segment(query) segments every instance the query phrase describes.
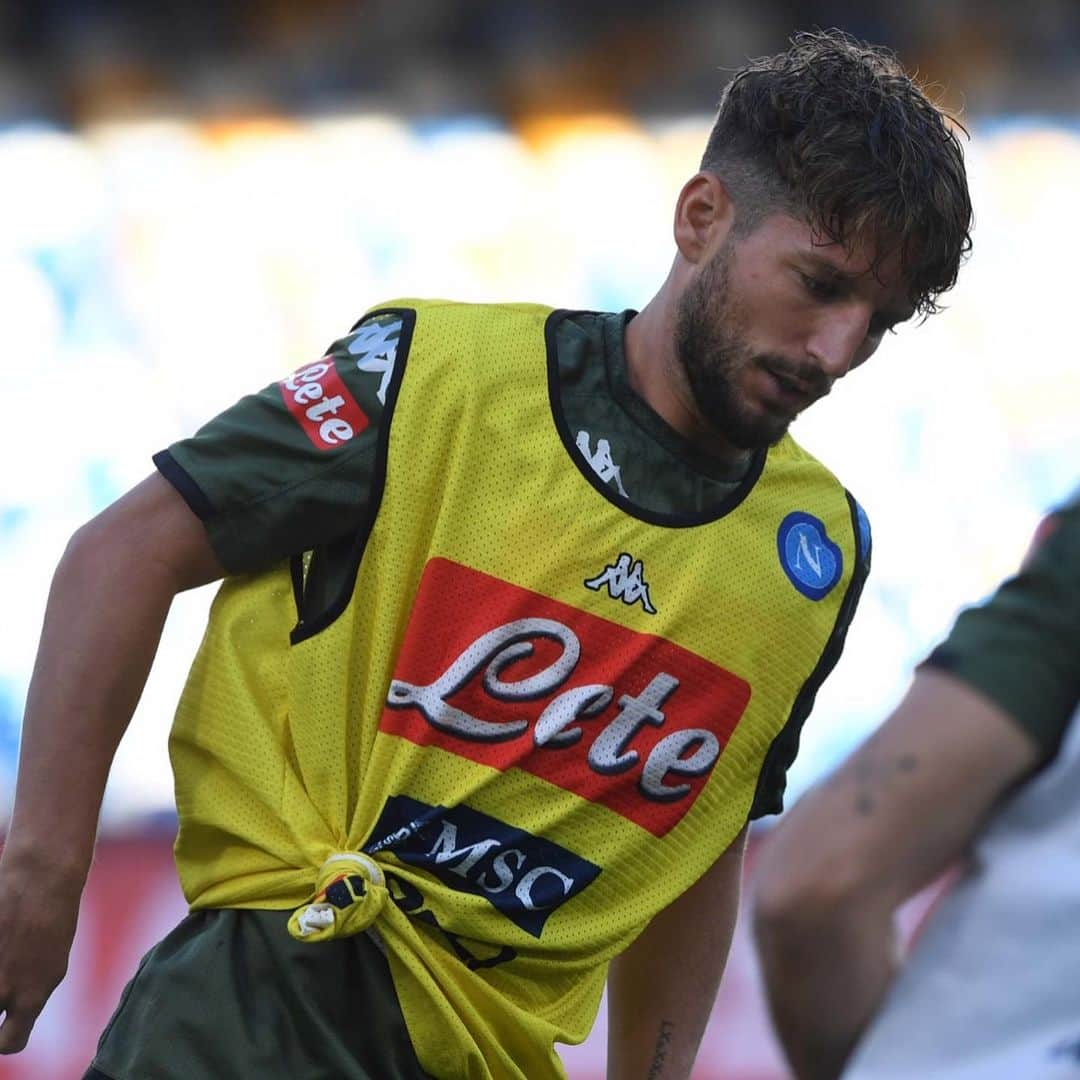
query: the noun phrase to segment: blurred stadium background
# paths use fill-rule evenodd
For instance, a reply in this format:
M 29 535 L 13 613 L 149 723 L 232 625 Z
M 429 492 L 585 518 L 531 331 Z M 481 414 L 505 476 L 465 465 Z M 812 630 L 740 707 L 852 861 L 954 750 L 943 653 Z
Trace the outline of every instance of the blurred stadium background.
M 9 606 L 0 631 L 0 827 L 10 813 L 23 702 L 51 573 L 71 531 L 150 470 L 150 455 L 242 395 L 313 359 L 369 305 L 397 295 L 536 300 L 563 306 L 616 309 L 644 304 L 670 264 L 670 210 L 682 181 L 694 172 L 725 72 L 750 56 L 779 50 L 794 29 L 834 25 L 894 47 L 965 121 L 977 222 L 974 255 L 945 313 L 888 341 L 877 358 L 795 428 L 796 436 L 838 470 L 866 507 L 875 528 L 875 567 L 843 661 L 820 697 L 791 780 L 793 797 L 829 769 L 877 723 L 903 690 L 910 667 L 945 630 L 960 605 L 983 595 L 1013 566 L 1039 516 L 1073 487 L 1080 473 L 1080 370 L 1075 353 L 1076 253 L 1080 248 L 1080 6 L 1071 0 L 911 0 L 904 5 L 864 0 L 696 2 L 485 0 L 249 0 L 239 3 L 37 0 L 0 6 L 0 287 L 6 392 L 0 428 L 0 591 Z M 0 1061 L 0 1078 L 58 1080 L 78 1076 L 140 953 L 183 912 L 168 851 L 174 823 L 165 742 L 171 713 L 211 597 L 204 589 L 177 602 L 149 686 L 115 765 L 71 969 L 22 1056 Z M 744 921 L 695 1077 L 776 1080 L 785 1075 L 764 1018 Z M 565 1056 L 573 1080 L 603 1075 L 603 1028 Z

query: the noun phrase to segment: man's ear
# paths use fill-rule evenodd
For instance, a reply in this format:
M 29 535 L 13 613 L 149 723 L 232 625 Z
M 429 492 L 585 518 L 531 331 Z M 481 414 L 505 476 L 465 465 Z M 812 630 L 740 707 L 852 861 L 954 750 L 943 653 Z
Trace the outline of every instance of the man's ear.
M 676 203 L 674 223 L 674 238 L 679 252 L 688 263 L 697 264 L 708 260 L 726 238 L 734 221 L 734 207 L 729 191 L 721 178 L 712 172 L 702 171 L 693 176 L 683 187 Z

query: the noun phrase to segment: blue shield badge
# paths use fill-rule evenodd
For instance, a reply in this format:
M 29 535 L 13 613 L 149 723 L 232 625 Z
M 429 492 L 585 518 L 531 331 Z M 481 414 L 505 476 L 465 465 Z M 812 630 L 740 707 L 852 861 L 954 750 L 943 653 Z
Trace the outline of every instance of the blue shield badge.
M 788 578 L 799 592 L 811 600 L 818 601 L 824 598 L 834 587 L 842 576 L 843 560 L 841 549 L 827 535 L 824 524 L 817 518 L 805 512 L 797 511 L 788 514 L 780 524 L 777 535 L 777 543 L 780 562 Z

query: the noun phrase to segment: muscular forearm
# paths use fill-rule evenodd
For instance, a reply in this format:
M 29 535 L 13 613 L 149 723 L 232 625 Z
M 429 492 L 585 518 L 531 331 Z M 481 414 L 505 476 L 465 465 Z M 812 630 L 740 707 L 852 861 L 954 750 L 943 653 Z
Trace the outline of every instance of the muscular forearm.
M 858 1038 L 887 989 L 896 969 L 896 951 L 893 917 L 898 895 L 867 869 L 869 860 L 857 851 L 857 838 L 837 843 L 837 829 L 822 833 L 818 818 L 835 816 L 837 803 L 856 817 L 862 829 L 875 820 L 874 801 L 890 781 L 879 778 L 873 787 L 868 782 L 869 765 L 865 760 L 841 794 L 832 785 L 811 790 L 765 842 L 756 869 L 754 928 L 773 1023 L 797 1080 L 832 1080 L 839 1075 Z
M 59 878 L 81 881 L 89 867 L 104 784 L 115 750 L 137 702 L 153 658 L 175 584 L 166 568 L 148 559 L 132 560 L 126 550 L 98 542 L 93 525 L 74 537 L 55 574 L 25 713 L 15 807 L 3 859 L 9 871 L 14 863 L 39 865 Z
M 220 568 L 198 520 L 163 478 L 152 475 L 74 536 L 55 574 L 25 713 L 14 811 L 0 866 L 0 1054 L 15 1053 L 25 1045 L 39 1012 L 66 970 L 82 888 L 92 857 L 98 816 L 109 767 L 144 685 L 172 598 L 179 591 L 220 577 Z
M 831 1080 L 839 1076 L 858 1038 L 879 1005 L 896 971 L 896 949 L 891 914 L 878 908 L 833 903 L 815 910 L 811 907 L 771 912 L 759 906 L 756 919 L 756 934 L 774 1025 L 798 1080 Z
M 612 963 L 608 981 L 609 1028 L 608 1037 L 608 1080 L 684 1080 L 689 1076 L 711 1011 L 731 943 L 738 909 L 745 830 L 692 888 L 655 917 L 638 939 Z
M 800 1079 L 836 1077 L 856 1040 L 881 1001 L 897 966 L 892 916 L 901 903 L 929 883 L 963 854 L 996 800 L 1037 763 L 1037 747 L 1010 718 L 979 693 L 941 672 L 922 671 L 888 721 L 827 781 L 804 796 L 765 843 L 758 862 L 755 922 L 767 989 L 777 1028 Z
M 680 995 L 666 996 L 655 965 L 641 962 L 632 954 L 624 954 L 613 962 L 608 983 L 609 1016 L 607 1080 L 685 1080 L 690 1074 L 715 995 L 719 975 L 705 979 L 693 989 L 701 1008 L 688 1007 Z
M 0 1054 L 16 1052 L 25 1045 L 36 1017 L 66 969 L 81 894 L 92 857 L 99 810 L 109 765 L 145 680 L 169 603 L 159 571 L 134 565 L 109 545 L 92 543 L 93 527 L 73 539 L 55 575 L 25 714 L 15 806 L 9 832 L 0 860 L 0 1004 L 5 1014 L 0 1031 Z

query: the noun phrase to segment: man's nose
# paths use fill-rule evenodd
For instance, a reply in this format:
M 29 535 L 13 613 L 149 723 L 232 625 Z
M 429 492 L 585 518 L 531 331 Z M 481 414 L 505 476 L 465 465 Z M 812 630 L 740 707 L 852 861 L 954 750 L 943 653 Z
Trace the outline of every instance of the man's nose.
M 867 342 L 870 314 L 865 305 L 858 303 L 835 305 L 824 313 L 815 326 L 807 343 L 807 352 L 823 372 L 833 380 L 843 377 L 861 357 Z

